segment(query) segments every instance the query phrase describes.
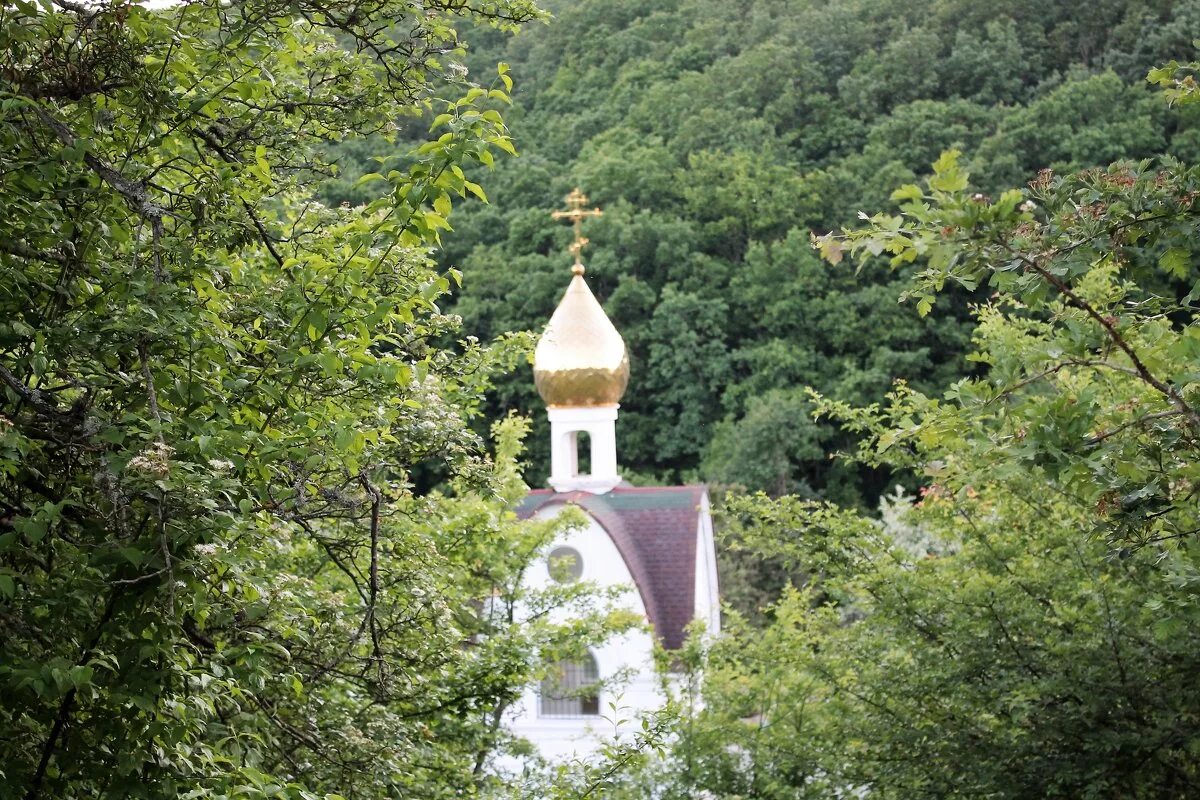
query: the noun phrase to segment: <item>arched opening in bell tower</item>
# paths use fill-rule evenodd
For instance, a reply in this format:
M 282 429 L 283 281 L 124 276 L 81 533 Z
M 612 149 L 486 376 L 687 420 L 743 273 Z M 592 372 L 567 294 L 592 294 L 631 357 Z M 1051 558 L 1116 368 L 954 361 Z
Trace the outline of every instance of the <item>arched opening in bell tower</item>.
M 592 475 L 592 441 L 588 432 L 582 430 L 572 433 L 574 457 L 574 467 L 573 472 L 576 477 L 584 477 Z

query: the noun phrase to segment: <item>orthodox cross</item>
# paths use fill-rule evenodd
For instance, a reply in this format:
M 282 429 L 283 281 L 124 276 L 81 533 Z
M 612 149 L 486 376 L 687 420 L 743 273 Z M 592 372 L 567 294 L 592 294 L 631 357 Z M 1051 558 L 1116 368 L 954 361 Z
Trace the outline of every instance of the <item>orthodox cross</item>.
M 577 275 L 583 275 L 584 267 L 581 261 L 581 250 L 587 245 L 589 240 L 582 236 L 581 225 L 583 219 L 590 217 L 598 217 L 602 215 L 602 211 L 598 208 L 587 209 L 588 199 L 578 187 L 564 198 L 569 209 L 553 211 L 551 215 L 554 219 L 568 219 L 573 223 L 574 233 L 574 240 L 568 249 L 576 259 L 571 271 Z

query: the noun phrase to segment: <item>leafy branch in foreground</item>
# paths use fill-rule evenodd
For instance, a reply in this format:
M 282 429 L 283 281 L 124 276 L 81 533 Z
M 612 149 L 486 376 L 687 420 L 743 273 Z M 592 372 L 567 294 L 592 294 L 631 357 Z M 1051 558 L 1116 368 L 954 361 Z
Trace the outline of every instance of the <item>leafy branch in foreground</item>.
M 1197 81 L 1197 76 L 1200 72 L 1200 62 L 1182 62 L 1172 60 L 1149 71 L 1146 79 L 1161 90 L 1168 101 L 1173 105 L 1187 105 L 1200 100 L 1200 85 Z M 1192 43 L 1200 47 L 1200 39 Z
M 669 759 L 648 768 L 642 782 L 662 787 L 661 797 L 690 797 L 701 789 L 726 797 L 1023 797 L 1186 798 L 1200 786 L 1194 755 L 1200 745 L 1196 686 L 1200 596 L 1200 466 L 1191 411 L 1196 407 L 1200 343 L 1189 284 L 1197 277 L 1189 246 L 1196 239 L 1198 171 L 1178 164 L 1123 166 L 1059 178 L 1043 174 L 1027 192 L 1004 193 L 996 202 L 971 191 L 954 155 L 942 158 L 926 187 L 900 190 L 901 214 L 876 216 L 865 229 L 817 241 L 828 258 L 890 256 L 894 266 L 915 268 L 913 296 L 929 303 L 948 281 L 994 288 L 990 302 L 978 308 L 973 358 L 987 369 L 936 399 L 899 384 L 885 403 L 864 408 L 814 395 L 815 410 L 863 435 L 863 447 L 845 457 L 913 471 L 926 481 L 917 498 L 893 497 L 880 520 L 826 503 L 755 495 L 727 499 L 722 527 L 746 546 L 787 565 L 801 578 L 770 610 L 773 621 L 764 631 L 735 616 L 705 659 L 704 705 L 680 721 Z
M 943 434 L 961 437 L 965 418 L 989 435 L 966 465 L 943 465 L 982 474 L 1002 459 L 1017 457 L 1092 503 L 1113 539 L 1136 544 L 1184 537 L 1200 530 L 1194 504 L 1200 487 L 1197 458 L 1200 410 L 1200 334 L 1193 323 L 1200 293 L 1193 250 L 1200 223 L 1200 170 L 1168 161 L 1161 166 L 1122 164 L 1065 177 L 1044 172 L 1024 191 L 1010 190 L 994 200 L 968 188 L 968 176 L 952 151 L 938 161 L 925 189 L 910 185 L 896 191 L 900 214 L 875 216 L 866 229 L 816 240 L 826 257 L 836 261 L 844 251 L 861 257 L 888 256 L 893 267 L 917 264 L 911 292 L 920 313 L 927 313 L 945 284 L 952 281 L 971 289 L 986 285 L 994 291 L 992 304 L 980 310 L 973 360 L 987 367 L 986 379 L 960 381 L 947 397 L 961 408 L 956 419 L 937 402 L 901 390 L 899 404 L 908 410 L 891 418 L 900 423 L 866 446 L 880 451 L 903 446 L 917 452 Z M 849 413 L 848 406 L 825 403 L 826 413 Z
M 478 765 L 505 742 L 496 714 L 540 669 L 533 655 L 560 645 L 563 631 L 491 618 L 486 597 L 516 598 L 523 561 L 553 529 L 515 522 L 515 421 L 500 428 L 497 461 L 468 426 L 495 369 L 523 357 L 523 337 L 448 346 L 461 322 L 438 306 L 460 274 L 436 268 L 429 257 L 459 199 L 486 197 L 471 173 L 513 147 L 496 106 L 505 103 L 512 79 L 502 67 L 490 88 L 466 83 L 453 66 L 463 51 L 454 26 L 466 16 L 508 28 L 541 15 L 525 0 L 450 2 L 188 2 L 154 10 L 136 4 L 55 2 L 6 4 L 0 16 L 0 470 L 0 783 L 18 797 L 439 797 L 487 787 Z M 397 120 L 432 115 L 435 138 L 371 184 L 371 198 L 358 208 L 323 206 L 312 190 L 333 168 L 320 157 L 329 140 L 395 133 Z M 585 625 L 601 631 L 607 623 L 582 597 L 543 600 L 580 604 Z M 448 495 L 416 489 L 417 475 L 445 475 Z
M 918 312 L 927 314 L 951 284 L 991 293 L 975 311 L 974 353 L 980 372 L 934 398 L 900 382 L 884 402 L 864 408 L 812 393 L 815 411 L 862 435 L 862 446 L 844 458 L 911 471 L 925 482 L 914 497 L 900 491 L 885 502 L 879 519 L 826 503 L 758 494 L 726 500 L 723 527 L 741 543 L 792 568 L 798 582 L 770 610 L 774 622 L 762 630 L 732 615 L 724 637 L 705 655 L 705 704 L 680 720 L 670 758 L 646 770 L 660 797 L 839 798 L 843 797 L 1188 798 L 1200 789 L 1200 696 L 1192 676 L 1200 666 L 1200 459 L 1196 411 L 1200 402 L 1200 328 L 1196 323 L 1200 169 L 1175 162 L 1125 164 L 1069 175 L 1040 174 L 1027 188 L 989 197 L 972 189 L 956 152 L 940 157 L 928 182 L 897 190 L 900 212 L 867 218 L 863 228 L 815 239 L 824 257 L 837 264 L 846 254 L 910 272 Z

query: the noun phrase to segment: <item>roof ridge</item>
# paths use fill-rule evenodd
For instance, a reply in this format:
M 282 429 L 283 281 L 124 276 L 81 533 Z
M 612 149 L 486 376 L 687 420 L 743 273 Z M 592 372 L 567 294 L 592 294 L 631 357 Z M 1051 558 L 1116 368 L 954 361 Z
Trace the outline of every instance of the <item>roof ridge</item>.
M 580 490 L 560 493 L 546 490 L 530 492 L 516 511 L 523 518 L 532 517 L 542 510 L 567 505 L 578 506 L 607 534 L 619 551 L 641 596 L 648 616 L 656 634 L 668 650 L 678 649 L 684 641 L 686 626 L 694 616 L 695 566 L 699 518 L 704 512 L 703 496 L 707 488 L 703 485 L 665 487 L 623 487 L 600 495 Z

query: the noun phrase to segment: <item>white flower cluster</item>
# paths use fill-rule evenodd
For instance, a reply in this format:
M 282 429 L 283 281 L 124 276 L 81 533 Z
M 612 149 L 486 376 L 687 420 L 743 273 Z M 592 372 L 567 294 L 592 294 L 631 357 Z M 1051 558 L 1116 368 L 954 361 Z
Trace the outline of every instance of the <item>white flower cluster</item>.
M 880 499 L 879 511 L 882 528 L 897 548 L 909 554 L 914 561 L 956 552 L 959 544 L 949 540 L 927 529 L 912 519 L 910 515 L 916 503 L 916 498 L 908 495 L 902 487 L 897 485 L 893 493 L 883 495 Z
M 163 442 L 154 442 L 127 463 L 128 468 L 135 471 L 161 478 L 166 477 L 170 470 L 170 458 L 175 449 Z

